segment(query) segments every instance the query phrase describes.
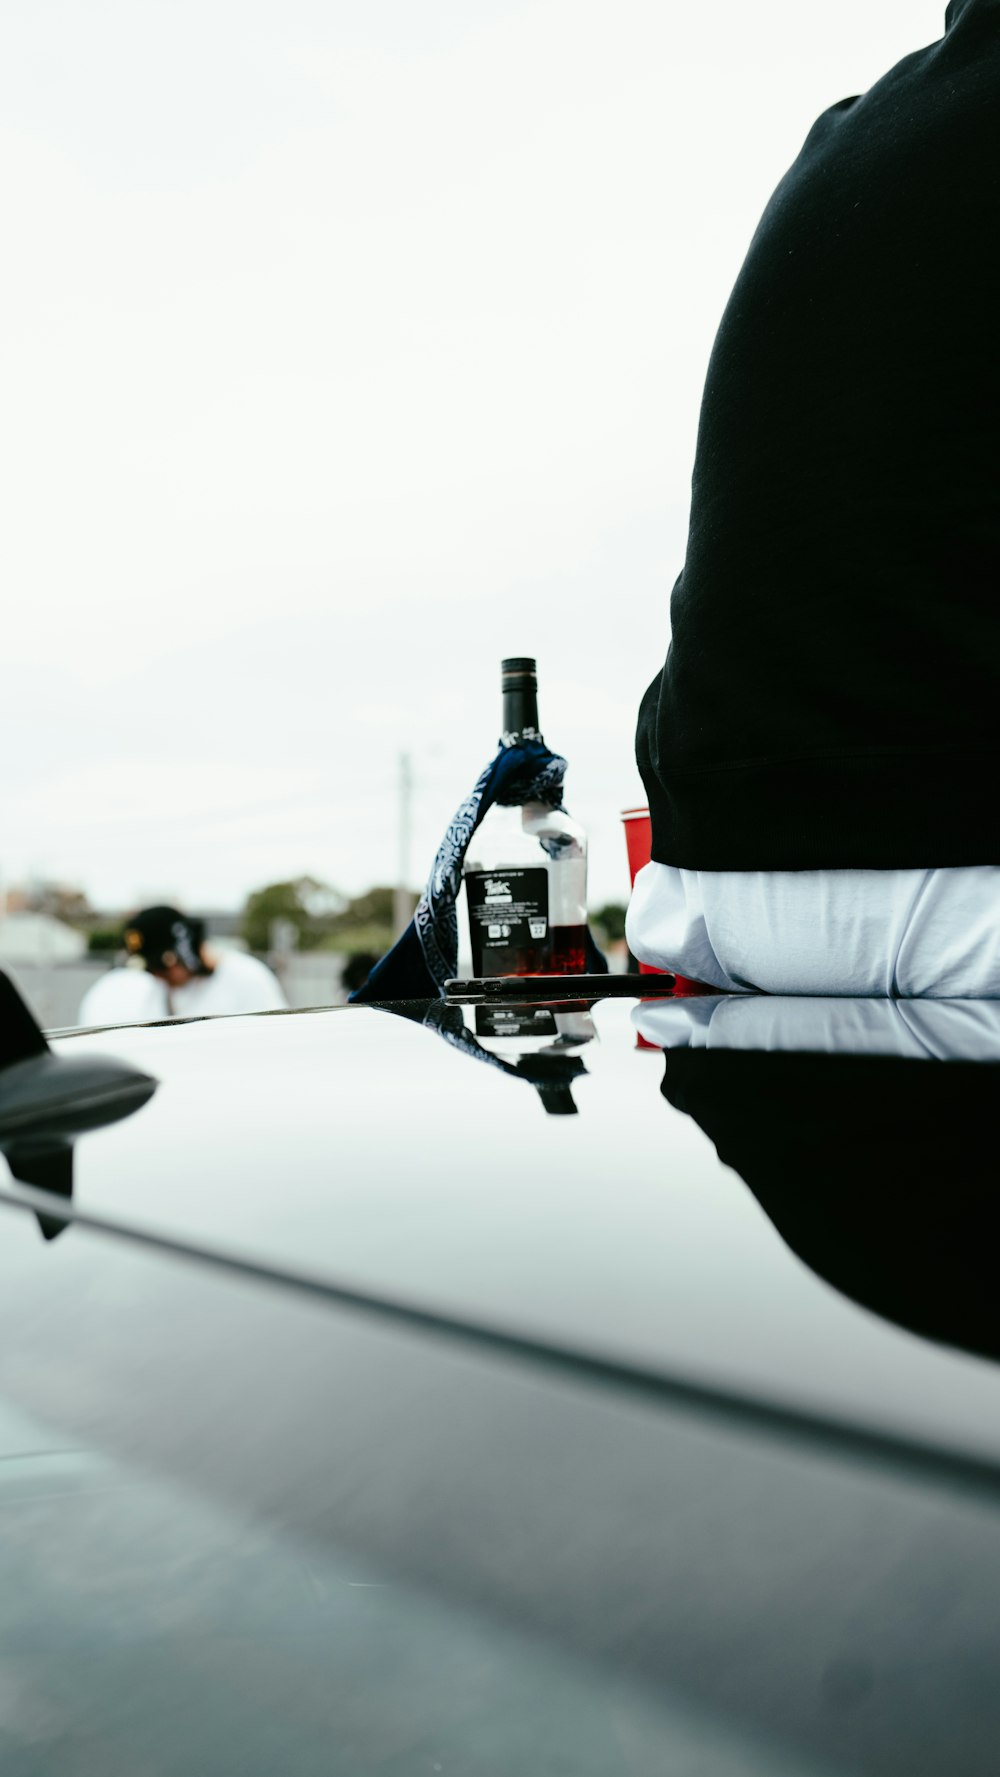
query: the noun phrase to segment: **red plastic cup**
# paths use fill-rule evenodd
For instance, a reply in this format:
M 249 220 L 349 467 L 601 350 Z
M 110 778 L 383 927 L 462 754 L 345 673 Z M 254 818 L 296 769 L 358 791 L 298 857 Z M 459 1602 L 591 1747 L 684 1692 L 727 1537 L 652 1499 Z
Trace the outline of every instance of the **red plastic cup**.
M 622 810 L 621 818 L 624 826 L 630 877 L 630 883 L 634 885 L 636 874 L 651 860 L 651 820 L 648 806 Z M 662 975 L 668 973 L 639 961 L 640 974 Z
M 633 885 L 638 871 L 651 861 L 651 821 L 648 807 L 637 807 L 622 811 L 621 817 L 624 825 L 630 876 L 630 881 Z M 695 997 L 712 993 L 716 990 L 702 983 L 686 978 L 675 973 L 674 997 Z M 657 969 L 640 961 L 638 965 L 641 974 L 660 975 L 674 972 Z
M 624 826 L 630 877 L 632 885 L 638 872 L 651 858 L 651 822 L 648 806 L 623 810 L 621 817 Z

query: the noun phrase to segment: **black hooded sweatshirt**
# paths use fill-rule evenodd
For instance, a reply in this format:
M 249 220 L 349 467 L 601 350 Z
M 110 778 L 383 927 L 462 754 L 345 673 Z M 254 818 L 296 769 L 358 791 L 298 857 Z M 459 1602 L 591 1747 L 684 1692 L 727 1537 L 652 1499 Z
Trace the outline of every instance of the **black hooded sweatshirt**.
M 764 213 L 720 326 L 702 400 L 686 561 L 671 600 L 672 640 L 666 663 L 642 701 L 636 751 L 651 806 L 654 860 L 707 871 L 1000 864 L 1000 0 L 952 0 L 943 39 L 903 60 L 863 96 L 840 102 L 820 117 Z

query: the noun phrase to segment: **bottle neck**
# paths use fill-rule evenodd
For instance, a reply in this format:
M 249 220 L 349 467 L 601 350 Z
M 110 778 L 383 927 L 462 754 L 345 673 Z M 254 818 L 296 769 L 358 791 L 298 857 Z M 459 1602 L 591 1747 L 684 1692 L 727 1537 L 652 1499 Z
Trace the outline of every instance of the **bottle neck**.
M 537 686 L 534 682 L 523 682 L 512 685 L 504 685 L 502 693 L 502 738 L 505 745 L 513 745 L 524 739 L 540 739 Z

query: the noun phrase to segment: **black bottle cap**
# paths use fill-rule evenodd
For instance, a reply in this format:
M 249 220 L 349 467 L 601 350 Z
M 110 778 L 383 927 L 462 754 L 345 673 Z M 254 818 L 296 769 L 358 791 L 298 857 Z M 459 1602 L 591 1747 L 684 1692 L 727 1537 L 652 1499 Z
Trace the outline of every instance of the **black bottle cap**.
M 531 657 L 510 657 L 501 662 L 502 720 L 501 736 L 506 745 L 520 738 L 540 739 L 537 688 L 536 663 Z

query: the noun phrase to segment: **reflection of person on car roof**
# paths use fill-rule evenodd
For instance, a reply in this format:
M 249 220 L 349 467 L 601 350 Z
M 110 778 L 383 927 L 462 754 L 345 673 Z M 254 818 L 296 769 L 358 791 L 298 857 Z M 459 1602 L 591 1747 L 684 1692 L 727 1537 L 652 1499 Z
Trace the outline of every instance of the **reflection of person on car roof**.
M 700 1125 L 724 1162 L 742 1177 L 790 1249 L 831 1285 L 875 1312 L 927 1337 L 1000 1359 L 1000 1306 L 996 1289 L 997 1207 L 996 1107 L 1000 1084 L 1000 1002 L 899 1002 L 742 996 L 641 1006 L 632 1016 L 646 1040 L 665 1049 L 663 1096 Z
M 286 1002 L 278 981 L 264 963 L 243 953 L 229 950 L 214 952 L 205 944 L 205 922 L 166 905 L 137 912 L 125 928 L 124 939 L 130 962 L 138 966 L 112 970 L 89 989 L 81 1005 L 79 1022 L 84 1025 L 143 1022 L 174 1017 L 214 1016 L 285 1008 Z
M 760 1053 L 801 1053 L 898 1056 L 903 1059 L 1000 1063 L 1000 1002 L 981 999 L 946 1001 L 835 997 L 723 995 L 641 1002 L 633 1011 L 632 1022 L 650 1046 L 670 1050 L 684 1048 L 752 1051 Z
M 1000 835 L 994 817 L 1000 736 L 1000 356 L 995 345 L 1000 299 L 1000 10 L 993 0 L 951 0 L 941 40 L 903 60 L 862 96 L 842 100 L 820 117 L 764 213 L 721 324 L 703 392 L 685 567 L 672 593 L 672 647 L 640 710 L 636 749 L 652 812 L 652 862 L 638 875 L 627 935 L 638 959 L 723 987 L 794 993 L 923 996 L 1000 996 Z

